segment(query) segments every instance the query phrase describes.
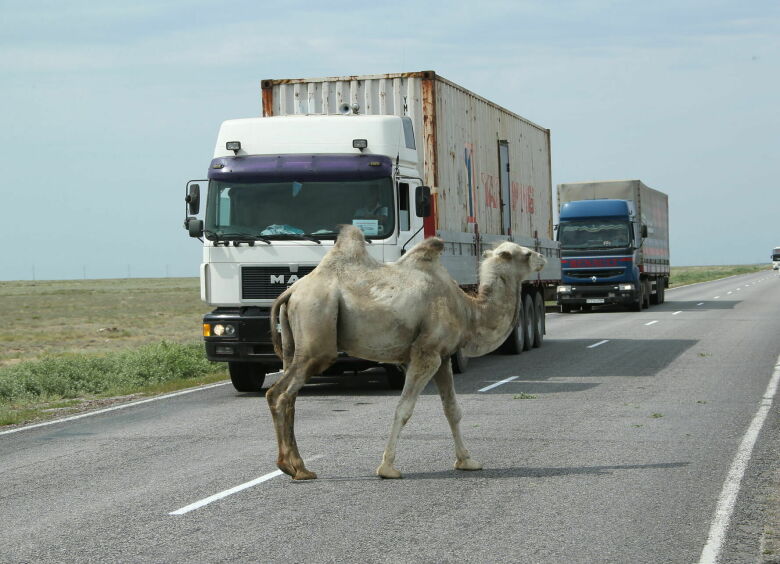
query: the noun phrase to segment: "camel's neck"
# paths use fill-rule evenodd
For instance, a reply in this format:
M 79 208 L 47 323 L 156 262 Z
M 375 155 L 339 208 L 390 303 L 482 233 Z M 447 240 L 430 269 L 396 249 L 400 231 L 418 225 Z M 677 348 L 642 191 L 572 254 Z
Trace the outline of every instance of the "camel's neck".
M 494 350 L 502 344 L 512 330 L 519 304 L 520 289 L 517 282 L 498 277 L 486 284 L 481 284 L 477 297 L 473 299 L 473 329 L 464 347 L 465 353 L 469 356 L 481 356 Z

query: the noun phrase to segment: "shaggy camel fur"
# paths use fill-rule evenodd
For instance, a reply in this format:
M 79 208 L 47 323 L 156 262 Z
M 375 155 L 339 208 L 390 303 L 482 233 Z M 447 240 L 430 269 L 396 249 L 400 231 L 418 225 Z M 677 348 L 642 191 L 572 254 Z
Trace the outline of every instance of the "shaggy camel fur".
M 432 377 L 436 382 L 455 443 L 456 469 L 479 470 L 482 466 L 471 457 L 462 439 L 459 427 L 461 412 L 455 397 L 450 356 L 459 349 L 471 357 L 484 355 L 501 345 L 517 323 L 522 280 L 542 269 L 546 261 L 540 254 L 511 242 L 504 242 L 486 253 L 480 269 L 480 286 L 476 297 L 465 294 L 439 262 L 444 243 L 438 238 L 425 239 L 395 263 L 383 264 L 370 257 L 365 248 L 365 237 L 357 227 L 343 226 L 334 246 L 312 272 L 295 283 L 275 300 L 271 313 L 271 327 L 280 327 L 280 332 L 272 331 L 275 350 L 283 361 L 284 375 L 268 390 L 266 397 L 269 404 L 278 441 L 277 467 L 297 480 L 316 478 L 316 474 L 306 469 L 297 447 L 294 431 L 295 400 L 299 391 L 312 375 L 320 374 L 336 360 L 338 350 L 361 359 L 406 365 L 406 378 L 381 464 L 375 472 L 383 478 L 400 478 L 401 474 L 394 466 L 397 443 L 401 430 L 411 416 L 419 394 Z

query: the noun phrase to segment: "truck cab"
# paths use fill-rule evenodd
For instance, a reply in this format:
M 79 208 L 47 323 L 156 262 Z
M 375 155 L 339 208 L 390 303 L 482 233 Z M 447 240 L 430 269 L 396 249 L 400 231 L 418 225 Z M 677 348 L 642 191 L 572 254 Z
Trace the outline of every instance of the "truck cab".
M 562 312 L 570 312 L 575 306 L 587 309 L 594 304 L 617 304 L 642 307 L 644 303 L 640 273 L 642 238 L 647 235 L 646 228 L 638 219 L 631 201 L 611 199 L 598 199 L 567 202 L 562 205 L 557 235 L 561 246 L 561 284 L 558 288 L 558 302 Z
M 216 308 L 202 319 L 207 358 L 228 363 L 232 382 L 239 391 L 259 391 L 267 373 L 282 368 L 272 346 L 269 312 L 274 299 L 298 279 L 313 270 L 333 244 L 341 224 L 359 225 L 367 238 L 369 254 L 381 262 L 393 262 L 422 237 L 423 219 L 428 213 L 428 188 L 422 186 L 414 135 L 409 118 L 395 116 L 347 115 L 306 115 L 228 120 L 222 124 L 206 180 L 189 182 L 187 188 L 188 214 L 185 224 L 191 236 L 203 239 L 203 257 L 200 269 L 201 299 Z M 364 360 L 343 358 L 332 370 L 359 369 L 373 365 Z M 198 219 L 202 186 L 204 190 L 205 218 Z

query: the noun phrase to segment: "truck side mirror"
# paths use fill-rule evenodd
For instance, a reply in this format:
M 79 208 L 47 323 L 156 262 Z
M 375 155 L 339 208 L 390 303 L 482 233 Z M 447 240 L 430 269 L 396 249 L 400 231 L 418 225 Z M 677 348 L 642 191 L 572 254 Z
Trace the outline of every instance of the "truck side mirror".
M 423 218 L 431 216 L 431 194 L 430 187 L 426 186 L 417 186 L 415 192 L 415 200 L 416 216 Z
M 200 195 L 199 184 L 191 184 L 188 188 L 188 192 L 185 198 L 185 202 L 187 203 L 188 207 L 189 213 L 193 215 L 197 214 L 199 210 Z
M 648 235 L 648 229 L 646 224 L 642 224 L 641 227 L 641 236 L 642 238 L 646 238 Z
M 184 223 L 184 227 L 188 230 L 190 237 L 197 238 L 202 237 L 203 233 L 203 220 L 192 217 L 187 217 Z

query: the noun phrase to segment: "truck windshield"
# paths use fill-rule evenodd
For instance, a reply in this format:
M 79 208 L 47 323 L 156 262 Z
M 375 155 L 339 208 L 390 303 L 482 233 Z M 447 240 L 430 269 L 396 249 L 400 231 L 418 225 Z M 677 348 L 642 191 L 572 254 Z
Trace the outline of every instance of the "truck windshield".
M 393 185 L 391 178 L 326 181 L 228 182 L 221 180 L 210 180 L 205 228 L 207 237 L 213 240 L 234 237 L 290 239 L 312 237 L 328 239 L 336 236 L 339 224 L 354 224 L 361 228 L 367 238 L 385 238 L 393 232 L 395 223 Z
M 559 239 L 562 249 L 598 249 L 622 247 L 628 247 L 631 239 L 630 234 L 629 223 L 624 221 L 604 219 L 591 219 L 587 220 L 577 220 L 562 222 L 559 227 Z

